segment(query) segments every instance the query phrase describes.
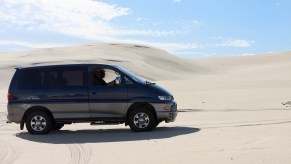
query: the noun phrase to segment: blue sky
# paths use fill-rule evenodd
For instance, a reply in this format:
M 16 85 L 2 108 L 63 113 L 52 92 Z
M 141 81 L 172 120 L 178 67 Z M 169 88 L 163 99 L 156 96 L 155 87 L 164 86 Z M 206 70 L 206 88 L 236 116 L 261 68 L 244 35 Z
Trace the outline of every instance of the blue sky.
M 291 50 L 291 0 L 186 0 L 121 0 L 117 1 L 109 0 L 96 1 L 88 0 L 0 0 L 0 52 L 13 51 L 35 48 L 55 47 L 104 42 L 118 42 L 135 43 L 151 45 L 167 51 L 177 56 L 188 58 L 216 56 L 241 55 L 248 55 Z

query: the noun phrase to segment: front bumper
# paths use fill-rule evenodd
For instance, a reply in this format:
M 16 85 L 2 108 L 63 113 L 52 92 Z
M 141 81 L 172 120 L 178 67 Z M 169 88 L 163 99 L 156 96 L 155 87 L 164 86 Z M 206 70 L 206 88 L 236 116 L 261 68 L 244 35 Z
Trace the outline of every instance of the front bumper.
M 177 103 L 175 101 L 171 101 L 171 102 L 156 104 L 152 104 L 154 107 L 156 111 L 157 119 L 160 121 L 165 121 L 166 123 L 170 122 L 174 122 L 177 116 L 178 112 L 177 107 Z M 164 109 L 167 108 L 167 110 Z

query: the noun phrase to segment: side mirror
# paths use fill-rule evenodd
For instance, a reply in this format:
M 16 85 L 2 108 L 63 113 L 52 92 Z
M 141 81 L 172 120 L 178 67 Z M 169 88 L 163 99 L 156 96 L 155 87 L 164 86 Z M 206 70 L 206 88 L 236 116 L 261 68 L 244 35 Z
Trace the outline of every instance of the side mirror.
M 119 76 L 118 75 L 115 79 L 115 84 L 118 85 L 121 83 L 121 77 Z

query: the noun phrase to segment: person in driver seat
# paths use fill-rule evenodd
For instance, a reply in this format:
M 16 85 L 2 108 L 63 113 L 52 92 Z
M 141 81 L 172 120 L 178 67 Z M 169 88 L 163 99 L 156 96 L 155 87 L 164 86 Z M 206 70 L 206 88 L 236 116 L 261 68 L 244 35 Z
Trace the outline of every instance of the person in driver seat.
M 94 86 L 114 86 L 115 84 L 115 80 L 114 80 L 110 82 L 106 83 L 104 79 L 105 77 L 105 71 L 103 69 L 99 69 L 97 68 L 94 73 L 94 75 L 93 82 Z

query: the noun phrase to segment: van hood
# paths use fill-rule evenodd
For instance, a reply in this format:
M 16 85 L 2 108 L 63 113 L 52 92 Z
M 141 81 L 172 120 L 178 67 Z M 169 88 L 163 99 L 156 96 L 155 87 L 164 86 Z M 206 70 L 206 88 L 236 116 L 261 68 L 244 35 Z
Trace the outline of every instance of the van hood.
M 143 84 L 145 87 L 154 92 L 159 96 L 172 96 L 172 94 L 168 91 L 162 87 L 158 85 L 153 83 L 154 84 Z

